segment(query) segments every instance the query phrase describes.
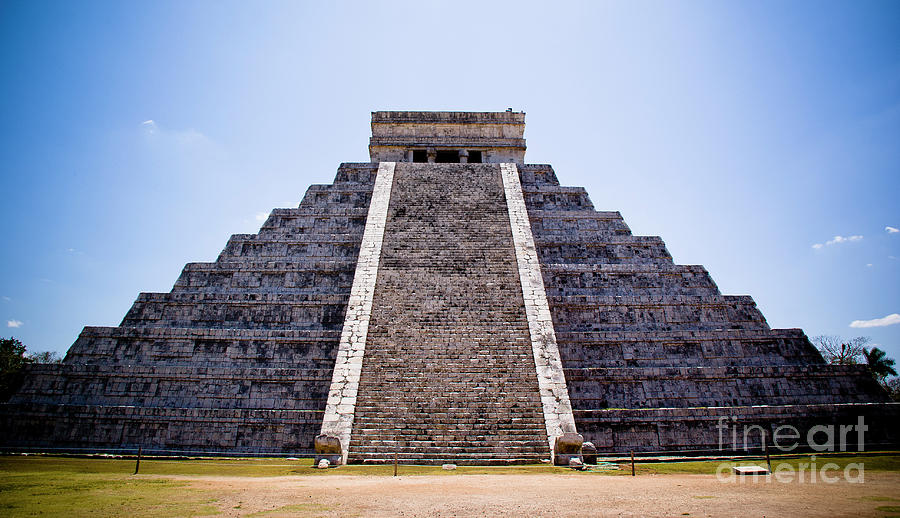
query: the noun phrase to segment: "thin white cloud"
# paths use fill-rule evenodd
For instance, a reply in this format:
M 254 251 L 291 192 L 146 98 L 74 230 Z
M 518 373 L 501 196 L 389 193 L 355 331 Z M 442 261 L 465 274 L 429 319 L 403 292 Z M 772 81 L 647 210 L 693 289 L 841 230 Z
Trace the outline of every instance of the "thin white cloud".
M 888 226 L 886 226 L 885 229 L 889 234 L 897 233 L 900 232 L 900 229 L 894 227 Z
M 10 297 L 6 296 L 2 296 L 2 300 L 5 302 L 10 302 L 12 299 Z
M 150 119 L 141 123 L 141 128 L 148 134 L 155 134 L 158 130 L 157 126 L 154 120 Z
M 833 238 L 833 239 L 826 242 L 826 245 L 831 245 L 859 241 L 863 239 L 863 235 L 854 235 L 845 237 L 838 235 Z
M 8 320 L 7 323 L 7 327 L 10 328 L 19 328 L 24 324 L 22 323 L 24 322 L 13 319 L 14 320 Z
M 859 241 L 863 239 L 863 235 L 859 235 L 843 236 L 837 235 L 832 239 L 823 243 L 825 244 L 819 243 L 813 244 L 812 247 L 814 249 L 819 250 L 826 246 L 830 246 L 843 243 L 854 242 Z
M 150 142 L 155 142 L 159 144 L 167 143 L 171 145 L 182 146 L 214 146 L 214 143 L 203 133 L 192 128 L 181 130 L 170 129 L 159 125 L 154 120 L 150 119 L 139 124 L 141 129 Z
M 867 263 L 866 265 L 867 267 L 871 267 L 874 265 L 871 263 Z
M 881 318 L 869 320 L 856 320 L 851 323 L 849 327 L 856 328 L 860 328 L 883 327 L 898 324 L 900 324 L 900 314 L 894 313 Z
M 266 212 L 260 212 L 255 215 L 256 222 L 262 222 L 266 221 L 270 213 Z

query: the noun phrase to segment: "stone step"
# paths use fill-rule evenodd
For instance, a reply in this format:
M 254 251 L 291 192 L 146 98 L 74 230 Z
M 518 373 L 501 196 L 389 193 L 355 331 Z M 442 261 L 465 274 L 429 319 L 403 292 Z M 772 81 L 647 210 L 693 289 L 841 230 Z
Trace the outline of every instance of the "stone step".
M 419 455 L 432 458 L 446 458 L 450 456 L 463 456 L 493 455 L 510 456 L 533 455 L 546 456 L 539 443 L 533 446 L 519 445 L 501 445 L 490 447 L 474 448 L 470 447 L 436 446 L 355 446 L 353 453 L 354 457 L 364 456 L 391 455 L 395 453 L 408 456 Z
M 514 411 L 496 414 L 489 418 L 474 418 L 464 417 L 467 407 L 460 407 L 450 412 L 418 412 L 413 416 L 414 420 L 410 420 L 410 412 L 403 412 L 401 407 L 393 407 L 370 406 L 359 409 L 356 422 L 361 430 L 370 426 L 390 427 L 397 429 L 437 429 L 455 426 L 489 425 L 498 429 L 515 430 L 524 427 L 543 426 L 542 416 Z
M 403 454 L 396 458 L 400 465 L 439 465 L 450 463 L 462 466 L 489 466 L 538 464 L 548 459 L 550 454 L 518 455 L 503 455 L 494 453 L 482 455 L 464 454 L 426 457 L 413 454 Z M 386 465 L 394 463 L 395 457 L 391 454 L 364 454 L 359 456 L 351 456 L 348 462 L 352 464 L 363 464 Z
M 544 448 L 548 445 L 542 440 L 535 440 L 535 437 L 540 437 L 539 428 L 522 430 L 517 433 L 500 431 L 492 434 L 484 433 L 472 433 L 444 431 L 429 433 L 394 433 L 389 430 L 382 430 L 366 429 L 365 433 L 359 433 L 351 443 L 359 445 L 378 446 L 399 444 L 404 445 L 410 445 L 420 443 L 434 443 L 438 445 L 449 445 L 461 448 L 470 448 L 480 445 L 492 447 L 505 444 L 527 445 L 529 447 Z
M 419 169 L 414 164 L 398 164 L 383 244 L 350 447 L 350 460 L 383 462 L 398 451 L 401 458 L 421 463 L 445 460 L 507 463 L 538 462 L 549 455 L 530 337 L 499 169 L 495 166 L 465 167 L 467 175 L 451 174 L 437 166 Z
M 509 403 L 531 403 L 540 398 L 534 395 L 520 396 L 502 392 L 487 390 L 471 390 L 461 391 L 449 394 L 439 389 L 432 394 L 422 394 L 418 386 L 411 384 L 403 385 L 401 389 L 391 392 L 383 385 L 367 385 L 366 388 L 378 388 L 380 393 L 379 401 L 383 403 L 395 403 L 417 404 L 448 408 L 454 403 L 463 403 L 467 405 L 476 401 L 482 401 L 489 398 L 493 400 L 502 401 Z M 402 389 L 416 393 L 415 395 L 403 394 Z M 489 405 L 493 401 L 484 401 Z

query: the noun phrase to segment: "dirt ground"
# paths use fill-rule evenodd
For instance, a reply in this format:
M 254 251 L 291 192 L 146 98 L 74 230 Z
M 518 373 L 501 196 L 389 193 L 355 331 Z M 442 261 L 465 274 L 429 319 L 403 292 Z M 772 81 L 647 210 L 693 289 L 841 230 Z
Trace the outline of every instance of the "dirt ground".
M 772 480 L 745 478 L 735 482 L 724 482 L 711 475 L 689 475 L 601 476 L 581 474 L 561 475 L 484 475 L 381 477 L 350 476 L 254 478 L 246 477 L 175 477 L 189 482 L 192 487 L 215 493 L 223 516 L 244 516 L 250 514 L 269 517 L 288 516 L 441 516 L 821 516 L 900 516 L 900 473 L 868 472 L 864 483 L 780 482 Z

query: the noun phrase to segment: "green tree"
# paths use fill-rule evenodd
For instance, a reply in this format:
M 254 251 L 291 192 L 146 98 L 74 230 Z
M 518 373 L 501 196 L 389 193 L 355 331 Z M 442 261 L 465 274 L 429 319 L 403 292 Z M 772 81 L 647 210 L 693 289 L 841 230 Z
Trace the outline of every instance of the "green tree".
M 894 401 L 900 402 L 900 378 L 895 377 L 886 381 L 885 386 L 889 394 Z
M 23 376 L 23 366 L 30 361 L 24 356 L 26 348 L 20 341 L 14 338 L 0 338 L 0 402 L 8 400 L 22 382 Z
M 896 376 L 898 372 L 894 369 L 895 361 L 887 357 L 885 351 L 873 346 L 873 349 L 864 350 L 863 354 L 866 360 L 869 370 L 879 383 L 886 386 L 885 381 L 888 376 Z

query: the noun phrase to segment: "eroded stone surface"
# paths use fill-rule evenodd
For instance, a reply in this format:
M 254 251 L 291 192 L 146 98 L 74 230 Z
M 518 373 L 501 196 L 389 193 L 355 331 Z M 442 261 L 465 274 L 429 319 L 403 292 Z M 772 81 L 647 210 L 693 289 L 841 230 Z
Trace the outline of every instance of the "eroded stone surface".
M 422 178 L 404 193 L 407 215 L 399 215 L 391 252 L 393 273 L 385 278 L 382 302 L 371 302 L 379 315 L 377 355 L 369 356 L 375 321 L 365 302 L 377 300 L 380 274 L 372 274 L 373 241 L 362 242 L 372 204 L 379 163 L 342 164 L 332 185 L 311 185 L 298 208 L 275 209 L 257 234 L 234 234 L 215 262 L 187 264 L 170 293 L 141 293 L 119 327 L 86 327 L 61 365 L 30 365 L 26 382 L 10 403 L 0 405 L 0 445 L 14 448 L 117 449 L 280 454 L 312 453 L 314 437 L 324 429 L 352 430 L 350 420 L 365 421 L 360 438 L 371 432 L 376 458 L 403 442 L 410 459 L 445 454 L 466 464 L 536 458 L 547 452 L 552 435 L 566 429 L 568 407 L 580 432 L 602 452 L 693 450 L 721 447 L 721 422 L 773 431 L 784 424 L 797 427 L 803 437 L 812 426 L 854 424 L 864 416 L 869 447 L 896 443 L 900 405 L 892 404 L 862 366 L 826 366 L 800 329 L 771 330 L 751 297 L 722 295 L 703 266 L 675 264 L 659 236 L 634 236 L 618 212 L 595 210 L 584 188 L 560 186 L 550 165 L 524 165 L 524 113 L 380 112 L 373 114 L 372 155 L 411 162 L 416 148 L 431 162 L 440 158 L 470 162 L 462 165 L 421 164 Z M 472 164 L 480 150 L 483 162 L 516 162 L 503 167 Z M 521 187 L 519 197 L 507 194 L 504 185 Z M 503 202 L 524 199 L 524 209 Z
M 319 433 L 378 164 L 341 164 L 332 184 L 310 186 L 298 208 L 274 209 L 258 233 L 233 235 L 215 262 L 187 264 L 170 293 L 141 293 L 119 327 L 86 327 L 68 353 L 63 365 L 32 365 L 26 383 L 10 404 L 0 405 L 0 443 L 7 447 L 94 449 L 119 448 L 189 452 L 272 453 L 313 453 L 313 438 Z
M 364 356 L 369 325 L 387 214 L 393 183 L 395 164 L 391 162 L 383 162 L 379 166 L 362 240 L 352 287 L 324 415 L 321 433 L 339 438 L 342 447 L 344 462 L 346 462 L 355 410 L 361 370 Z
M 897 416 L 900 407 L 883 404 L 881 415 L 865 402 L 884 402 L 884 396 L 859 367 L 826 365 L 801 330 L 771 330 L 751 297 L 722 295 L 703 266 L 675 265 L 660 237 L 633 236 L 619 213 L 596 211 L 583 188 L 560 186 L 552 167 L 544 165 L 521 165 L 520 169 L 524 196 L 578 431 L 603 452 L 719 449 L 718 419 L 727 419 L 732 427 L 763 425 L 770 435 L 778 425 L 790 425 L 804 431 L 815 424 L 855 424 L 854 411 L 872 422 L 887 423 L 886 416 Z M 879 424 L 879 436 L 870 435 L 873 443 L 888 442 L 889 427 Z
M 510 162 L 523 163 L 525 151 L 524 126 L 525 113 L 509 110 L 505 112 L 421 112 L 381 111 L 372 113 L 372 135 L 369 148 L 371 161 L 414 162 L 413 151 L 423 154 L 423 160 L 432 163 L 439 159 L 438 155 L 441 151 L 456 153 L 456 160 L 470 162 L 476 153 L 482 156 L 480 162 L 489 163 Z
M 563 466 L 579 467 L 583 465 L 582 452 L 583 436 L 577 433 L 567 432 L 555 438 L 553 447 L 554 465 Z
M 552 320 L 546 296 L 541 269 L 531 231 L 531 227 L 522 192 L 518 171 L 515 164 L 500 164 L 501 172 L 506 198 L 523 295 L 543 408 L 547 436 L 551 442 L 562 434 L 576 430 L 563 368 L 558 349 Z
M 536 462 L 549 457 L 541 401 L 502 180 L 497 164 L 422 164 L 398 163 L 382 252 L 350 449 L 350 462 L 392 462 L 395 452 L 402 463 L 493 463 Z
M 582 457 L 585 464 L 597 464 L 597 450 L 594 444 L 590 442 L 584 442 L 581 449 Z

